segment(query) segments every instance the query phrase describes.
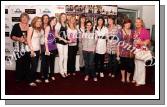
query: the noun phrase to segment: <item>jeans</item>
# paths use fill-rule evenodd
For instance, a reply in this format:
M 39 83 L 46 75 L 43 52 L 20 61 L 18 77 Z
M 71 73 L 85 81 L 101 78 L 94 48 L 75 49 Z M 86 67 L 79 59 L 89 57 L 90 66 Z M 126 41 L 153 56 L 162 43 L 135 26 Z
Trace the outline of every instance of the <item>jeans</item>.
M 92 77 L 96 77 L 96 73 L 94 69 L 94 60 L 95 54 L 93 52 L 83 51 L 83 56 L 85 63 L 85 74 L 87 75 L 91 75 Z
M 42 52 L 41 55 L 41 66 L 40 71 L 42 76 L 44 76 L 44 72 L 45 73 L 47 69 L 46 66 L 46 59 L 45 52 Z
M 29 76 L 28 80 L 30 83 L 35 81 L 37 78 L 37 71 L 39 56 L 39 51 L 35 51 L 36 56 L 30 58 L 31 62 L 31 65 L 30 69 Z M 29 54 L 30 56 L 30 53 Z
M 50 50 L 50 55 L 48 55 L 50 56 L 46 55 L 46 71 L 44 73 L 44 78 L 47 79 L 48 79 L 49 69 L 50 67 L 50 77 L 54 76 L 54 70 L 55 62 L 55 58 L 58 52 L 56 51 L 58 50 L 52 50 L 51 52 Z

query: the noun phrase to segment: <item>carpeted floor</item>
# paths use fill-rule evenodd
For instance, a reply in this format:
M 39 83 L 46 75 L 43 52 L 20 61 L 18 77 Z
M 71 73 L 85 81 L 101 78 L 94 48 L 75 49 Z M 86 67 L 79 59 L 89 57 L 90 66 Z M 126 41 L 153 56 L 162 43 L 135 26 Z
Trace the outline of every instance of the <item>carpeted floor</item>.
M 154 78 L 154 67 L 151 67 L 147 68 L 147 78 L 146 82 L 147 84 L 143 86 L 137 87 L 133 84 L 131 83 L 124 83 L 126 84 L 121 83 L 120 78 L 121 77 L 120 72 L 115 79 L 108 76 L 108 72 L 105 72 L 105 77 L 103 78 L 99 78 L 98 76 L 98 82 L 94 82 L 92 79 L 92 78 L 87 82 L 84 81 L 84 75 L 79 72 L 74 76 L 70 76 L 67 78 L 65 78 L 65 79 L 60 76 L 60 74 L 55 74 L 56 80 L 51 82 L 47 84 L 43 82 L 38 84 L 38 86 L 36 87 L 31 87 L 25 82 L 16 83 L 15 80 L 15 72 L 13 71 L 7 71 L 6 69 L 6 73 L 5 90 L 5 94 L 8 95 L 154 95 L 155 91 Z

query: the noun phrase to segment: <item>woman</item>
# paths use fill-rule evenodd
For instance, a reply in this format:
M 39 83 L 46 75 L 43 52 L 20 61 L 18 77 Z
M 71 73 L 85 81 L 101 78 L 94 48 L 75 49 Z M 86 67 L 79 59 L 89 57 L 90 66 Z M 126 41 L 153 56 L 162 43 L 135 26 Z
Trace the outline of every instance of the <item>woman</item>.
M 49 82 L 48 78 L 49 72 L 49 67 L 50 69 L 50 76 L 52 80 L 55 80 L 54 73 L 55 59 L 57 52 L 58 54 L 57 49 L 57 47 L 55 39 L 57 35 L 57 33 L 55 29 L 55 24 L 56 26 L 57 21 L 56 17 L 51 17 L 49 21 L 49 25 L 46 27 L 45 32 L 45 41 L 46 53 L 45 51 L 46 59 L 46 68 L 47 68 L 45 72 L 44 73 L 45 83 L 48 83 Z
M 44 78 L 44 72 L 48 72 L 45 70 L 47 70 L 46 65 L 45 50 L 45 45 L 44 38 L 45 38 L 44 36 L 42 40 L 41 38 L 41 66 L 40 70 L 42 75 L 42 78 Z M 44 32 L 45 30 L 45 29 L 48 25 L 49 20 L 49 16 L 46 14 L 45 13 L 42 17 L 42 25 Z
M 68 52 L 68 41 L 69 43 L 67 36 L 67 22 L 66 24 L 67 18 L 65 13 L 61 13 L 59 17 L 59 23 L 61 24 L 57 24 L 56 28 L 59 32 L 58 31 L 58 36 L 62 37 L 57 40 L 57 45 L 59 57 L 59 67 L 61 76 L 64 78 L 68 76 L 67 73 L 67 68 Z
M 85 30 L 86 16 L 83 14 L 82 14 L 79 19 L 79 26 L 77 27 L 79 34 L 78 32 L 79 36 L 79 53 L 80 57 L 79 55 L 79 61 L 80 71 L 83 73 L 85 67 L 83 66 L 85 66 L 83 56 L 82 48 L 82 44 L 81 40 L 82 36 L 85 31 Z
M 148 47 L 148 46 L 150 43 L 150 35 L 149 31 L 145 28 L 144 29 L 144 24 L 142 19 L 141 18 L 137 18 L 135 22 L 136 30 L 135 28 L 134 41 L 134 46 L 138 49 L 136 50 L 140 50 L 144 47 Z M 146 72 L 145 63 L 145 62 L 141 60 L 135 59 L 135 70 L 133 78 L 133 81 L 131 82 L 136 83 L 136 86 L 145 85 Z
M 75 16 L 71 16 L 69 20 L 67 32 L 67 35 L 70 42 L 68 45 L 68 57 L 67 68 L 68 74 L 69 76 L 71 72 L 73 76 L 74 74 L 75 76 L 76 66 L 75 68 L 76 62 L 76 56 L 78 48 L 77 45 L 77 33 L 76 24 L 76 20 Z
M 127 48 L 130 46 L 134 45 L 133 44 L 133 31 L 131 29 L 131 25 L 132 23 L 130 19 L 126 19 L 123 23 L 123 27 L 122 25 L 123 29 L 119 32 L 119 35 L 120 41 L 124 42 L 124 45 L 122 45 L 118 46 L 118 57 L 120 57 L 121 67 L 120 65 L 121 73 L 121 77 L 122 75 L 121 82 L 125 83 L 125 78 L 126 80 L 126 82 L 129 83 L 130 81 L 130 76 L 132 72 L 133 74 L 134 68 L 134 63 L 133 54 L 130 50 L 130 49 Z M 126 78 L 125 75 L 125 70 L 127 73 Z M 125 47 L 126 44 L 128 47 Z
M 94 69 L 94 59 L 95 55 L 96 43 L 96 39 L 98 38 L 95 38 L 95 35 L 93 31 L 93 26 L 91 21 L 87 21 L 86 24 L 86 30 L 84 34 L 82 39 L 83 51 L 83 55 L 85 63 L 85 73 L 86 75 L 84 79 L 86 81 L 88 81 L 89 77 L 92 76 L 94 81 L 97 81 L 96 73 Z
M 32 86 L 36 86 L 36 82 L 35 84 L 36 81 L 38 83 L 42 81 L 38 79 L 37 76 L 37 70 L 39 57 L 40 49 L 40 39 L 43 37 L 44 33 L 43 29 L 42 28 L 42 22 L 41 18 L 36 16 L 37 17 L 34 17 L 31 23 L 31 27 L 29 27 L 27 38 L 28 44 L 30 51 L 31 62 L 31 66 L 29 74 L 29 85 Z
M 97 37 L 96 53 L 95 58 L 95 66 L 97 71 L 100 72 L 100 77 L 104 77 L 104 59 L 106 51 L 106 39 L 108 32 L 107 26 L 106 28 L 105 26 L 105 22 L 104 18 L 100 16 L 100 17 L 97 18 L 97 23 L 95 29 L 95 33 Z M 99 70 L 98 67 L 98 66 L 100 66 Z
M 117 54 L 117 46 L 116 42 L 120 41 L 119 40 L 118 35 L 119 30 L 120 30 L 116 24 L 115 23 L 115 18 L 113 16 L 109 16 L 108 19 L 108 29 L 107 44 L 107 52 L 109 55 L 109 66 L 112 72 L 108 74 L 110 75 L 108 76 L 112 76 L 110 77 L 114 78 L 119 69 L 118 67 L 119 67 L 117 59 L 116 60 Z
M 16 82 L 19 82 L 27 78 L 26 76 L 30 69 L 30 62 L 28 52 L 30 50 L 26 49 L 28 48 L 27 43 L 27 33 L 29 26 L 28 21 L 29 23 L 29 15 L 26 13 L 22 13 L 20 16 L 20 23 L 15 24 L 13 27 L 11 34 L 11 39 L 15 41 L 14 44 L 14 49 L 15 47 L 14 51 L 17 56 L 15 57 L 17 58 L 16 61 Z

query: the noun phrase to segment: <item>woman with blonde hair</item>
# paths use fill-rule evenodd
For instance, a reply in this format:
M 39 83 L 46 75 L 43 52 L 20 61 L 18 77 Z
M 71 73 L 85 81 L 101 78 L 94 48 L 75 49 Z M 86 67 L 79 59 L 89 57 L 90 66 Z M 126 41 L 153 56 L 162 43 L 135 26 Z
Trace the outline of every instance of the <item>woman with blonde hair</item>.
M 44 32 L 42 28 L 42 22 L 41 18 L 36 16 L 37 17 L 34 17 L 31 23 L 31 27 L 29 27 L 28 31 L 27 40 L 30 51 L 31 62 L 31 66 L 29 74 L 29 78 L 28 79 L 29 81 L 29 85 L 32 86 L 36 86 L 36 82 L 35 84 L 36 81 L 38 83 L 42 81 L 38 79 L 37 76 L 37 70 L 39 57 L 40 49 L 40 41 L 44 34 Z
M 67 36 L 67 17 L 65 13 L 61 13 L 59 17 L 59 22 L 56 26 L 56 28 L 58 32 L 58 36 L 62 38 L 59 38 L 57 41 L 57 45 L 59 57 L 59 67 L 61 76 L 64 78 L 68 76 L 67 73 L 67 68 L 68 52 L 68 41 L 69 43 Z
M 22 13 L 20 16 L 20 23 L 17 23 L 13 26 L 11 34 L 11 39 L 14 40 L 14 49 L 15 47 L 14 51 L 17 56 L 16 55 L 17 60 L 16 61 L 16 82 L 19 82 L 25 79 L 27 79 L 27 73 L 29 72 L 30 66 L 29 54 L 27 48 L 28 47 L 27 44 L 27 33 L 29 26 L 29 22 L 28 24 L 30 17 L 29 19 L 29 15 L 26 13 Z M 22 55 L 20 54 L 21 52 L 22 54 Z
M 77 35 L 76 22 L 76 18 L 75 16 L 71 16 L 69 20 L 67 31 L 67 36 L 70 41 L 70 43 L 68 45 L 68 61 L 67 65 L 68 73 L 69 76 L 71 72 L 74 76 L 75 75 L 76 67 L 75 68 L 76 62 L 76 56 L 78 48 L 77 45 Z
M 147 50 L 150 43 L 150 35 L 149 31 L 145 28 L 144 29 L 144 24 L 142 19 L 141 18 L 137 18 L 135 22 L 136 30 L 135 28 L 134 37 L 134 46 L 136 47 L 136 51 L 138 50 L 142 50 L 143 48 L 147 48 Z M 136 83 L 136 86 L 145 85 L 146 74 L 145 61 L 137 59 L 135 59 L 135 70 L 134 72 L 133 81 L 131 82 Z

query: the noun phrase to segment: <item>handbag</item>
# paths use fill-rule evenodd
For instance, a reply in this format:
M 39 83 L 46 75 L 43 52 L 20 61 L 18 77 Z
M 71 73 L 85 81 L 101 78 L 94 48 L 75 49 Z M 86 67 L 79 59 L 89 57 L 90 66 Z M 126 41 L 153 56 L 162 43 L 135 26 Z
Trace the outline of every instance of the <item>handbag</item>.
M 141 50 L 137 51 L 135 55 L 135 59 L 142 60 L 142 61 L 146 61 L 152 59 L 152 54 L 150 50 Z

